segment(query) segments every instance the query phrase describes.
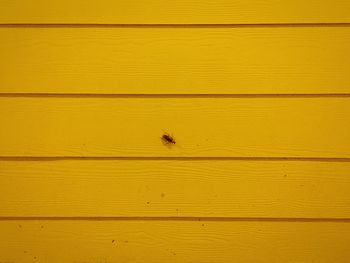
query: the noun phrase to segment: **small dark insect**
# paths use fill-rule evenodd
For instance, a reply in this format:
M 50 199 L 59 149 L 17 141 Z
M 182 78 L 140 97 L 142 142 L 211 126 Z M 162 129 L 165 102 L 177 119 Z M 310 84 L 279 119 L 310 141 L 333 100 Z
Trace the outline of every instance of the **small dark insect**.
M 169 133 L 164 133 L 166 134 L 163 134 L 162 138 L 165 143 L 170 144 L 176 144 L 175 138 L 168 134 Z

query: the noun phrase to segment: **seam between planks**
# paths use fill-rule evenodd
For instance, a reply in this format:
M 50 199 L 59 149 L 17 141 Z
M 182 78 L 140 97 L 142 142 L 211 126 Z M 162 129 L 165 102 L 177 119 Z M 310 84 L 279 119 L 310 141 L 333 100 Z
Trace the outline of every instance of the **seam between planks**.
M 88 27 L 95 28 L 99 27 L 104 28 L 108 27 L 121 28 L 240 28 L 244 27 L 248 28 L 265 27 L 271 27 L 269 28 L 278 27 L 350 27 L 350 23 L 344 22 L 346 23 L 275 23 L 241 24 L 121 24 L 87 23 L 44 23 L 40 24 L 32 23 L 4 23 L 0 24 L 0 28 L 3 27 L 33 27 L 40 28 L 63 27 L 70 27 L 79 28 Z
M 77 160 L 128 160 L 151 161 L 201 161 L 205 160 L 220 161 L 301 161 L 328 162 L 350 162 L 350 158 L 329 158 L 307 157 L 102 157 L 94 156 L 96 157 L 70 156 L 37 156 L 33 157 L 29 156 L 0 156 L 0 161 L 54 161 Z
M 170 217 L 143 217 L 145 216 L 137 217 L 139 216 L 131 217 L 95 217 L 93 216 L 89 217 L 85 216 L 81 217 L 80 216 L 74 217 L 70 216 L 64 217 L 66 216 L 38 217 L 11 217 L 1 216 L 0 221 L 16 221 L 20 220 L 27 221 L 201 221 L 224 222 L 316 222 L 341 222 L 350 223 L 350 218 L 275 218 L 253 217 L 183 217 L 179 216 L 179 217 L 174 216 Z
M 221 98 L 335 98 L 350 97 L 350 93 L 345 93 L 307 94 L 112 94 L 76 93 L 0 93 L 0 98 L 5 97 L 24 98 L 28 97 L 33 98 L 94 98 L 192 98 L 214 98 L 212 99 Z

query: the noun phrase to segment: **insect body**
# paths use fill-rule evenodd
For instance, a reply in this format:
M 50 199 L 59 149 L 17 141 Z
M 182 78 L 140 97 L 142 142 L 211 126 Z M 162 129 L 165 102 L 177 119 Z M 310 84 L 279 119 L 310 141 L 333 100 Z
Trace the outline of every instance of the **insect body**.
M 165 143 L 170 144 L 176 144 L 175 138 L 168 134 L 169 133 L 164 133 L 166 134 L 163 134 L 162 139 Z

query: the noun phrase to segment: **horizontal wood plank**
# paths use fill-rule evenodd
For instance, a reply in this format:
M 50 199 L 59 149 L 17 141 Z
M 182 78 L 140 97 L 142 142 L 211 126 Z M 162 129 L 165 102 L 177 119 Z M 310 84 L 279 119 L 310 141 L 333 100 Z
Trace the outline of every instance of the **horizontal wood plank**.
M 290 262 L 347 263 L 350 256 L 349 244 L 350 240 L 350 224 L 346 222 L 320 222 L 316 223 L 304 222 L 242 222 L 172 221 L 76 221 L 0 221 L 0 262 L 90 262 L 182 262 L 215 262 L 220 263 L 233 262 L 250 263 Z
M 348 11 L 350 7 L 349 0 L 321 1 L 313 0 L 304 1 L 300 0 L 268 0 L 264 1 L 254 0 L 241 1 L 235 0 L 228 1 L 224 0 L 204 0 L 200 1 L 192 0 L 163 1 L 153 0 L 121 0 L 117 1 L 109 0 L 96 1 L 90 0 L 81 1 L 73 0 L 53 0 L 49 1 L 35 0 L 0 0 L 0 23 L 49 23 L 70 24 L 74 23 L 107 24 L 209 24 L 278 23 L 329 23 L 350 22 L 350 15 Z
M 161 161 L 149 160 L 64 160 L 60 161 L 0 161 L 0 187 L 1 197 L 0 216 L 7 217 L 33 216 L 102 217 L 220 217 L 251 218 L 350 218 L 350 163 L 335 162 L 255 161 L 195 161 L 165 160 Z
M 317 97 L 237 98 L 228 97 L 216 98 L 191 98 L 175 97 L 169 98 L 161 97 L 151 98 L 133 97 L 56 97 L 0 97 L 0 122 L 2 127 L 0 131 L 0 156 L 27 156 L 50 157 L 60 156 L 75 157 L 249 157 L 301 157 L 324 158 L 350 158 L 350 97 Z M 172 134 L 178 142 L 174 145 L 165 145 L 161 138 L 165 131 Z
M 0 31 L 0 93 L 68 93 L 111 94 L 319 94 L 350 93 L 350 27 L 291 27 L 215 28 L 100 28 L 24 27 L 14 28 L 2 27 Z

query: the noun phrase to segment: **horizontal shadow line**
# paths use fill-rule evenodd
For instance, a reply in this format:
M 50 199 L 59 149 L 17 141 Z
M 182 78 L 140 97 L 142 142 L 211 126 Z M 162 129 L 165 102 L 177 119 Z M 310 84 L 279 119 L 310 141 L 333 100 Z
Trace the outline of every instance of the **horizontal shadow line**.
M 321 94 L 84 94 L 80 93 L 76 94 L 72 93 L 60 93 L 62 94 L 54 93 L 0 93 L 0 97 L 16 97 L 23 98 L 27 97 L 40 98 L 192 98 L 244 98 L 323 98 L 323 97 L 327 98 L 350 97 L 350 92 L 348 93 L 343 93 Z
M 293 27 L 349 27 L 350 23 L 345 22 L 345 23 L 339 22 L 341 23 L 333 23 L 255 23 L 247 24 L 249 23 L 227 24 L 200 24 L 196 23 L 188 24 L 159 24 L 155 23 L 151 24 L 122 24 L 100 23 L 43 23 L 39 24 L 35 23 L 8 23 L 0 24 L 0 28 L 9 28 L 7 27 L 16 28 L 23 28 L 27 27 L 38 28 L 169 28 L 167 29 L 174 28 L 255 28 L 266 27 L 270 28 Z
M 275 218 L 253 217 L 180 217 L 182 216 L 176 217 L 81 217 L 77 217 L 0 217 L 0 221 L 59 221 L 196 221 L 229 222 L 297 222 L 343 222 L 350 223 L 350 218 Z
M 73 156 L 61 156 L 43 157 L 37 156 L 33 157 L 29 156 L 0 156 L 0 161 L 51 161 L 78 160 L 85 161 L 92 160 L 109 161 L 117 160 L 134 161 L 206 161 L 204 160 L 213 161 L 303 161 L 326 162 L 350 162 L 350 158 L 329 158 L 307 157 L 101 157 L 93 156 L 89 157 Z

